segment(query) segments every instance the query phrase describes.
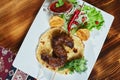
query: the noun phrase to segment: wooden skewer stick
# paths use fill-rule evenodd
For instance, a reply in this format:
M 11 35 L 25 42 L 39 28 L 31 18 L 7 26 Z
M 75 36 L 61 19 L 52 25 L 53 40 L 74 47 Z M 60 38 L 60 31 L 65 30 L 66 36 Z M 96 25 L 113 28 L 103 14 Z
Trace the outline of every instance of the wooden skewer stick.
M 54 73 L 50 80 L 54 80 L 56 73 L 55 71 Z

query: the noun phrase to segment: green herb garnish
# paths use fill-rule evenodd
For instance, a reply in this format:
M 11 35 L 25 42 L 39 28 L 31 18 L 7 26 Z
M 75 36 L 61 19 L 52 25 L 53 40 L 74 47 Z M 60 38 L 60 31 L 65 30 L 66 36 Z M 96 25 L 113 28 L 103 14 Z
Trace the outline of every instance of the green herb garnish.
M 104 23 L 104 20 L 102 15 L 100 11 L 97 10 L 93 7 L 91 7 L 86 5 L 83 7 L 83 11 L 86 12 L 87 15 L 89 20 L 87 21 L 87 25 L 83 26 L 83 27 L 88 29 L 91 30 L 94 28 L 98 30 L 100 30 Z
M 56 7 L 60 7 L 64 5 L 64 4 L 63 0 L 58 0 L 57 4 L 56 2 Z
M 78 3 L 77 0 L 68 0 L 69 2 L 73 4 L 77 4 Z
M 69 69 L 70 70 L 70 74 L 74 73 L 75 71 L 79 73 L 83 72 L 87 70 L 86 63 L 87 61 L 83 58 L 79 59 L 76 59 L 66 63 L 63 67 L 59 68 L 60 71 L 65 69 Z

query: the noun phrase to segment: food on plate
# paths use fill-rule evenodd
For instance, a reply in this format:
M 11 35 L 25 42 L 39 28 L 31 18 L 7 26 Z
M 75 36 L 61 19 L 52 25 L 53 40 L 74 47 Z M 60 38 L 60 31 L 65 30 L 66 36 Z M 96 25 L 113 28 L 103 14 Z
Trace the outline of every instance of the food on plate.
M 90 31 L 87 29 L 79 29 L 76 33 L 76 34 L 81 40 L 85 41 L 89 39 L 90 35 Z
M 64 74 L 69 74 L 69 73 L 74 71 L 76 69 L 74 68 L 73 69 L 68 67 L 69 68 L 65 67 L 65 66 L 71 63 L 72 66 L 72 63 L 74 67 L 74 63 L 74 62 L 78 63 L 74 60 L 84 60 L 86 62 L 83 58 L 84 52 L 84 45 L 80 38 L 79 38 L 76 36 L 72 35 L 68 33 L 64 30 L 61 28 L 53 28 L 51 29 L 50 29 L 42 35 L 41 35 L 37 49 L 36 55 L 39 62 L 47 68 L 48 68 L 54 71 Z M 84 66 L 86 70 L 85 63 L 84 65 Z M 82 65 L 84 64 L 82 63 L 81 63 Z M 80 63 L 79 64 L 80 66 Z
M 80 11 L 81 10 L 76 9 L 74 12 L 74 13 L 71 18 L 68 24 L 68 31 L 69 33 L 73 24 L 79 25 L 80 24 L 76 21 L 75 20 L 79 17 Z
M 49 21 L 49 23 L 52 29 L 53 28 L 58 27 L 62 27 L 64 24 L 64 19 L 60 18 L 62 17 L 56 16 L 52 16 Z
M 86 71 L 87 67 L 86 68 L 87 64 L 86 63 L 87 61 L 84 56 L 84 48 L 85 46 L 83 42 L 88 40 L 90 36 L 90 31 L 92 31 L 94 29 L 100 30 L 104 23 L 104 20 L 102 15 L 101 12 L 93 7 L 86 5 L 85 6 L 84 1 L 82 5 L 80 4 L 78 4 L 77 0 L 58 0 L 52 2 L 49 7 L 49 10 L 52 11 L 52 16 L 49 21 L 50 29 L 40 36 L 39 43 L 38 43 L 36 55 L 39 62 L 40 63 L 47 68 L 56 72 L 64 74 L 68 74 L 76 72 L 80 73 Z
M 84 28 L 90 30 L 88 31 L 93 31 L 95 29 L 100 30 L 104 24 L 104 20 L 103 16 L 100 11 L 96 9 L 93 7 L 86 5 L 76 5 L 79 6 L 84 6 L 82 8 L 80 7 L 75 7 L 74 10 L 73 10 L 69 13 L 64 14 L 60 14 L 61 18 L 63 18 L 65 22 L 64 25 L 65 30 L 69 32 L 72 32 L 73 34 L 77 32 L 77 30 Z
M 104 19 L 102 13 L 101 15 L 101 11 L 97 10 L 95 7 L 91 7 L 91 6 L 86 5 L 83 7 L 83 11 L 87 16 L 88 20 L 85 22 L 88 24 L 83 25 L 83 27 L 89 30 L 91 30 L 95 29 L 100 30 L 104 24 Z
M 54 1 L 50 4 L 49 9 L 51 11 L 54 13 L 58 13 L 58 14 L 67 12 L 71 10 L 72 9 L 72 5 L 69 1 L 65 0 L 66 1 L 60 0 L 56 1 Z

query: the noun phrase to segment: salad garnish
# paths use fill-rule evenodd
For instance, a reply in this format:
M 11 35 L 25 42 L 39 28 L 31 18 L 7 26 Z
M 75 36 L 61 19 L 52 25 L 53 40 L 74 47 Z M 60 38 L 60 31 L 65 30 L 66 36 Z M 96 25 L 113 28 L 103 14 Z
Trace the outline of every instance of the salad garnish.
M 89 29 L 87 30 L 92 31 L 94 29 L 100 30 L 104 23 L 104 19 L 100 11 L 96 9 L 93 7 L 86 5 L 85 4 L 82 10 L 80 8 L 82 7 L 75 7 L 75 9 L 70 13 L 63 14 L 59 15 L 62 17 L 60 18 L 63 18 L 65 22 L 64 27 L 65 30 L 72 33 L 72 34 L 76 33 L 77 30 L 82 28 Z M 80 6 L 82 5 L 77 5 Z
M 81 15 L 78 15 L 82 12 L 78 9 L 76 9 L 73 14 L 73 15 L 70 20 L 68 24 L 68 32 L 70 32 L 72 24 L 74 24 L 78 25 L 79 23 L 76 21 L 75 20 Z M 81 7 L 81 11 L 83 6 L 84 6 L 84 1 L 82 6 Z
M 77 72 L 80 73 L 86 71 L 87 67 L 86 68 L 86 63 L 87 61 L 84 57 L 80 59 L 76 59 L 66 63 L 63 67 L 59 68 L 59 71 L 66 69 L 69 69 L 70 70 L 70 74 L 75 73 L 73 72 Z
M 80 12 L 80 10 L 76 9 L 75 11 L 68 24 L 68 32 L 70 32 L 72 24 L 76 24 L 76 25 L 80 24 L 76 21 L 74 20 L 77 19 Z
M 87 23 L 87 25 L 83 25 L 83 27 L 89 29 L 89 30 L 93 30 L 94 28 L 98 30 L 100 30 L 104 23 L 104 20 L 102 15 L 100 11 L 97 10 L 93 7 L 91 7 L 87 5 L 86 4 L 83 8 L 83 10 L 86 14 L 88 18 L 88 21 L 86 21 Z

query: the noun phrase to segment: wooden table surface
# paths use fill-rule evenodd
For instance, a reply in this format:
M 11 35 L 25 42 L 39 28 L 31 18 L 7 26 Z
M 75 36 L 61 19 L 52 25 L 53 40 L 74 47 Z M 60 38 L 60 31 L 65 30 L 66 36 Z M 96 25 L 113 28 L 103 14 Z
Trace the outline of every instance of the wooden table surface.
M 42 4 L 44 0 L 1 0 L 0 3 L 0 46 L 2 46 L 8 48 L 9 48 L 16 53 L 19 49 L 24 39 L 26 34 L 30 27 L 36 15 Z M 111 28 L 108 35 L 101 52 L 95 65 L 93 69 L 89 78 L 91 80 L 120 80 L 120 0 L 86 0 L 86 1 L 103 10 L 111 14 L 115 17 L 115 19 Z

